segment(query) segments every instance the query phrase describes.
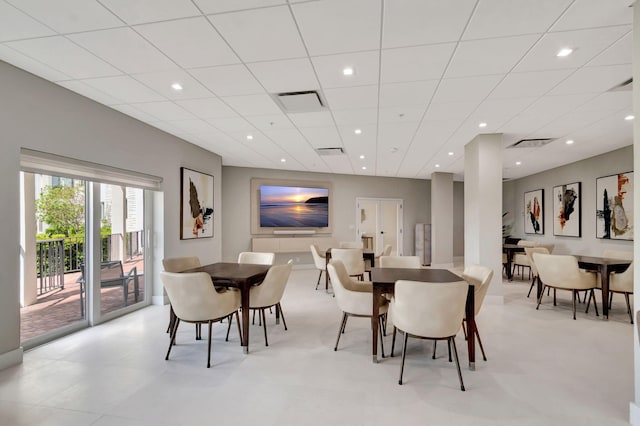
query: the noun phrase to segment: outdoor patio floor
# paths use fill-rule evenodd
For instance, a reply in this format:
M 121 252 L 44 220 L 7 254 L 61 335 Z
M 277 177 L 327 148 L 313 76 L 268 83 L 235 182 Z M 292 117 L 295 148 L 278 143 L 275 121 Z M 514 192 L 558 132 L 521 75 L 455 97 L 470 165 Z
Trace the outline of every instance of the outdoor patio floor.
M 38 297 L 35 304 L 24 307 L 20 309 L 21 321 L 21 342 L 31 338 L 82 320 L 80 298 L 80 286 L 77 281 L 81 272 L 65 273 L 64 280 L 64 289 L 58 289 L 50 291 Z M 114 311 L 125 306 L 122 287 L 101 288 L 101 314 Z M 124 271 L 128 271 L 137 266 L 139 285 L 138 303 L 144 300 L 144 267 L 142 258 L 123 262 Z M 134 304 L 135 300 L 133 283 L 129 282 L 127 305 Z M 85 296 L 82 300 L 86 303 Z

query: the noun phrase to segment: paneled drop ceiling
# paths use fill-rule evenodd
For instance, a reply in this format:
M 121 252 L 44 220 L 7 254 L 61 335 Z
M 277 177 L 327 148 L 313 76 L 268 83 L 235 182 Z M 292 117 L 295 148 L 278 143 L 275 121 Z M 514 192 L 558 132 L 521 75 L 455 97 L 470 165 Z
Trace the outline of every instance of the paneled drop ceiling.
M 632 86 L 617 88 L 632 77 L 632 0 L 154 0 L 0 0 L 0 59 L 222 156 L 224 165 L 364 175 L 428 178 L 434 171 L 453 172 L 459 180 L 463 177 L 464 145 L 480 133 L 503 133 L 505 148 L 522 139 L 552 138 L 552 142 L 540 148 L 509 148 L 504 151 L 504 177 L 517 178 L 632 144 Z M 286 113 L 273 98 L 274 93 L 317 91 L 326 106 L 317 111 Z M 317 148 L 343 148 L 345 155 L 321 156 Z M 567 57 L 556 56 L 563 47 L 574 50 Z

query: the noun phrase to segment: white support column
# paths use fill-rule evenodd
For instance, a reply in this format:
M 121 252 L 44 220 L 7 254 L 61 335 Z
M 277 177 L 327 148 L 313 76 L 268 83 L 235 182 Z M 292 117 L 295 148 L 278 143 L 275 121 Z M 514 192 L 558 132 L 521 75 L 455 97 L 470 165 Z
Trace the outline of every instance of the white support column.
M 453 267 L 453 173 L 432 173 L 431 180 L 431 220 L 432 266 L 445 267 Z
M 491 268 L 494 272 L 492 283 L 487 294 L 502 304 L 503 299 L 502 278 L 502 239 L 501 235 L 502 213 L 502 134 L 483 134 L 477 136 L 465 146 L 464 163 L 464 194 L 465 264 L 480 264 Z
M 640 344 L 637 333 L 633 333 L 634 345 L 633 343 L 634 359 L 634 384 L 635 394 L 630 404 L 630 423 L 634 425 L 640 425 Z M 640 84 L 634 84 L 633 89 L 633 110 L 636 117 L 634 121 L 633 129 L 634 163 L 634 170 L 640 170 Z M 636 2 L 633 11 L 633 78 L 635 82 L 640 82 L 640 4 Z M 640 269 L 634 268 L 634 285 L 633 308 L 636 315 L 640 305 Z M 634 224 L 640 223 L 640 185 L 634 185 Z M 634 235 L 634 263 L 638 263 L 635 258 L 640 258 L 640 236 Z
M 35 303 L 37 298 L 36 245 L 35 196 L 35 174 L 20 172 L 21 191 L 20 218 L 21 228 L 20 239 L 21 277 L 21 286 L 20 303 L 22 307 L 31 305 Z

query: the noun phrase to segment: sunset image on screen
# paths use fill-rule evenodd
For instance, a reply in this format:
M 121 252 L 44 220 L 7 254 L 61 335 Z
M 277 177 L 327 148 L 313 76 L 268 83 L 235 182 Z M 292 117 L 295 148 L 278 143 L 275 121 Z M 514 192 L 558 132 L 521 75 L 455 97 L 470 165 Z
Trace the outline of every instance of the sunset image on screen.
M 265 227 L 328 227 L 328 188 L 314 188 L 283 186 L 274 186 L 262 185 L 260 189 L 260 226 Z

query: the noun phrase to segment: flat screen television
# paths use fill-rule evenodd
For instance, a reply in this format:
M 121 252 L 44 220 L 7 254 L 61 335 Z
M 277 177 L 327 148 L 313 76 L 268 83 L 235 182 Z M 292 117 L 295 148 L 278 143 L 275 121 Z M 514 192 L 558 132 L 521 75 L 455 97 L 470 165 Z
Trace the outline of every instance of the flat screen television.
M 259 185 L 259 227 L 272 228 L 324 228 L 329 226 L 329 188 L 271 185 Z

